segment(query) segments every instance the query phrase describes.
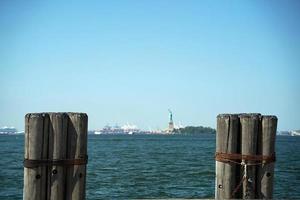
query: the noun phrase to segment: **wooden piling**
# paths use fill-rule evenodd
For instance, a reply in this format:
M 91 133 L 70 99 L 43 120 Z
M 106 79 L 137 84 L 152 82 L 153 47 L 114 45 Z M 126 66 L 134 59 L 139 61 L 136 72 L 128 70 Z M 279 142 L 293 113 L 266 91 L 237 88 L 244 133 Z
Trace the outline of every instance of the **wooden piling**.
M 87 154 L 87 128 L 88 118 L 86 114 L 80 113 L 69 113 L 68 135 L 68 139 L 67 158 L 70 159 L 75 159 L 84 158 Z M 86 165 L 74 165 L 67 168 L 67 174 L 66 178 L 67 182 L 66 189 L 66 200 L 78 200 L 85 199 L 85 195 L 86 173 Z
M 34 160 L 47 159 L 48 155 L 48 130 L 49 118 L 47 115 L 40 113 L 34 114 L 27 114 L 25 117 L 25 156 L 24 154 L 25 159 L 30 159 Z M 46 199 L 47 195 L 47 166 L 39 166 L 35 168 L 24 168 L 24 187 L 23 200 L 40 200 Z
M 257 151 L 257 138 L 259 129 L 260 115 L 258 114 L 246 114 L 240 116 L 241 128 L 241 151 L 242 155 L 256 155 Z M 251 164 L 256 164 L 252 161 L 241 160 L 247 165 L 242 171 L 243 173 L 247 173 L 247 177 L 243 182 L 243 199 L 254 199 L 256 195 L 255 196 L 256 170 L 256 166 Z
M 254 113 L 250 114 L 240 114 L 236 115 L 228 114 L 224 114 L 218 115 L 217 120 L 216 153 L 216 182 L 215 199 L 230 199 L 235 198 L 252 199 L 256 198 L 263 199 L 271 199 L 273 192 L 274 163 L 275 161 L 275 141 L 277 125 L 277 116 L 262 116 L 258 113 Z
M 271 156 L 275 154 L 275 142 L 277 126 L 277 117 L 275 116 L 263 116 L 261 122 L 261 132 L 258 137 L 258 154 L 261 155 L 267 156 Z M 263 162 L 262 165 L 258 166 L 257 181 L 257 198 L 262 199 L 272 199 L 273 197 L 273 192 L 274 170 L 274 163 L 269 163 Z
M 66 159 L 67 147 L 67 137 L 68 115 L 65 113 L 50 113 L 50 120 L 51 122 L 49 134 L 49 155 L 48 159 L 54 160 L 61 159 Z M 48 190 L 50 191 L 48 194 L 48 199 L 55 200 L 63 200 L 65 196 L 65 189 L 66 177 L 65 179 L 66 173 L 66 167 L 62 166 L 49 166 L 49 170 L 48 173 L 50 177 L 48 181 Z
M 218 115 L 217 120 L 216 151 L 226 153 L 237 153 L 238 147 L 239 122 L 238 115 L 221 114 L 223 115 Z M 232 194 L 235 188 L 237 183 L 237 178 L 238 176 L 236 168 L 237 168 L 236 164 L 232 163 L 228 163 L 220 162 L 216 161 L 216 184 L 215 199 L 221 199 L 238 198 L 238 194 Z
M 86 165 L 85 161 L 87 153 L 87 115 L 83 113 L 35 113 L 31 114 L 27 114 L 25 118 L 25 133 L 24 178 L 24 189 L 23 200 L 51 200 L 75 199 L 81 200 L 85 199 L 85 187 Z

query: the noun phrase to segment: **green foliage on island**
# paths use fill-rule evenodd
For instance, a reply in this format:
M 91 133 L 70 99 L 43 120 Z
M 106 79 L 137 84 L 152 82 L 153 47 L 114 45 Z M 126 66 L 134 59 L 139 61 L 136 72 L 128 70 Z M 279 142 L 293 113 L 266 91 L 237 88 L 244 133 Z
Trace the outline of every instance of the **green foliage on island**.
M 215 134 L 216 132 L 216 130 L 212 128 L 208 127 L 198 126 L 188 126 L 183 128 L 177 129 L 176 130 L 175 128 L 174 133 L 183 134 L 193 135 L 207 133 L 211 134 Z

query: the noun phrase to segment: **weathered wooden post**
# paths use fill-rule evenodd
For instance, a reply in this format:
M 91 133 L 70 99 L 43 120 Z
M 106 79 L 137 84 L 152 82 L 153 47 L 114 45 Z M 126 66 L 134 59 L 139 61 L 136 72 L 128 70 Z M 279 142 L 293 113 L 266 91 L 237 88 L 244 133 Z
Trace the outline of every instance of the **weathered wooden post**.
M 85 114 L 71 113 L 73 114 L 69 114 L 68 135 L 68 144 L 67 155 L 68 159 L 74 159 L 74 158 L 78 160 L 82 159 L 83 160 L 87 159 L 87 115 Z M 78 200 L 85 199 L 85 194 L 86 172 L 86 165 L 70 165 L 67 169 L 67 173 L 66 182 L 67 180 L 66 189 L 66 199 Z
M 276 116 L 262 116 L 259 114 L 244 114 L 234 115 L 225 114 L 217 116 L 216 154 L 216 188 L 215 199 L 228 199 L 235 198 L 252 199 L 257 198 L 264 199 L 268 199 L 272 198 L 273 186 L 275 151 L 275 141 L 277 124 L 277 120 Z
M 50 116 L 49 138 L 48 142 L 49 144 L 48 155 L 48 159 L 51 160 L 67 159 L 66 153 L 67 149 L 68 121 L 68 115 L 65 113 L 51 113 Z M 60 200 L 64 199 L 65 189 L 64 185 L 66 184 L 66 167 L 57 165 L 49 165 L 48 170 L 48 199 L 54 200 L 56 199 Z
M 257 198 L 262 199 L 272 199 L 273 197 L 273 190 L 274 172 L 275 146 L 275 142 L 277 126 L 277 121 L 278 121 L 276 116 L 263 116 L 261 122 L 261 133 L 258 138 L 258 154 L 261 155 L 267 156 L 271 159 L 269 160 L 263 160 L 262 165 L 258 166 L 257 189 Z
M 24 156 L 26 160 L 46 160 L 48 157 L 48 133 L 49 119 L 48 115 L 39 113 L 27 114 L 25 117 L 25 140 L 24 138 L 25 145 L 25 149 Z M 32 168 L 24 168 L 24 187 L 23 200 L 29 200 L 31 199 L 36 200 L 42 199 L 47 199 L 47 167 L 43 165 L 38 165 Z
M 220 152 L 233 154 L 231 153 L 238 153 L 238 144 L 239 124 L 239 120 L 238 115 L 220 114 L 222 115 L 218 115 L 217 119 L 216 152 Z M 221 199 L 238 198 L 237 194 L 232 194 L 236 185 L 236 180 L 238 176 L 236 168 L 236 164 L 228 162 L 220 162 L 216 159 L 216 184 L 215 199 Z
M 80 200 L 85 199 L 85 182 L 87 158 L 87 115 L 83 113 L 34 113 L 26 115 L 25 138 L 24 173 L 24 189 L 23 200 L 46 200 L 51 199 L 53 200 L 76 199 Z
M 241 128 L 241 154 L 244 155 L 256 155 L 257 149 L 257 136 L 259 131 L 259 127 L 260 115 L 254 114 L 245 114 L 247 115 L 242 115 L 240 116 Z M 242 158 L 242 162 L 244 169 L 242 169 L 244 173 L 243 174 L 247 176 L 243 179 L 243 199 L 254 199 L 255 197 L 256 172 L 256 166 L 254 162 L 246 159 Z

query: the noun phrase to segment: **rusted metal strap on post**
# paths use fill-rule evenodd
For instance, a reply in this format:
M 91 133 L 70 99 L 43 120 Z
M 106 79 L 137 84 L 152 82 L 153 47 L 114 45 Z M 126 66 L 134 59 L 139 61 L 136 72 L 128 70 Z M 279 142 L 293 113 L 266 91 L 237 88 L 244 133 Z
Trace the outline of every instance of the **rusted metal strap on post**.
M 216 152 L 215 155 L 215 160 L 221 162 L 229 163 L 230 162 L 238 164 L 243 160 L 245 161 L 249 161 L 258 162 L 258 164 L 265 164 L 272 163 L 276 161 L 276 158 L 275 153 L 270 156 L 260 155 L 248 155 L 236 154 L 230 153 Z
M 88 157 L 86 154 L 83 158 L 73 159 L 64 159 L 50 160 L 46 159 L 42 160 L 38 160 L 24 159 L 24 160 L 23 164 L 25 168 L 34 168 L 42 166 L 63 166 L 80 165 L 86 165 L 88 162 Z

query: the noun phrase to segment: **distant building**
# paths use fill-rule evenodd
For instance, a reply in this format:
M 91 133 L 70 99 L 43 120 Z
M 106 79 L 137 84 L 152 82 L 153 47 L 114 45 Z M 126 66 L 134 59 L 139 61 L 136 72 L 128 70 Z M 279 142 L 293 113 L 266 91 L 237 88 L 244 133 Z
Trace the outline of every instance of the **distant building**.
M 94 134 L 98 135 L 96 134 L 140 134 L 141 132 L 141 130 L 135 125 L 125 124 L 127 125 L 119 126 L 118 125 L 112 126 L 106 125 L 105 127 L 99 130 L 96 130 L 95 129 Z
M 1 128 L 0 129 L 0 134 L 17 134 L 18 132 L 16 128 L 12 127 L 3 127 Z
M 290 132 L 288 131 L 279 131 L 278 130 L 277 135 L 288 136 L 290 135 Z
M 292 131 L 279 131 L 278 130 L 277 135 L 286 136 L 300 136 L 300 130 L 294 130 Z

